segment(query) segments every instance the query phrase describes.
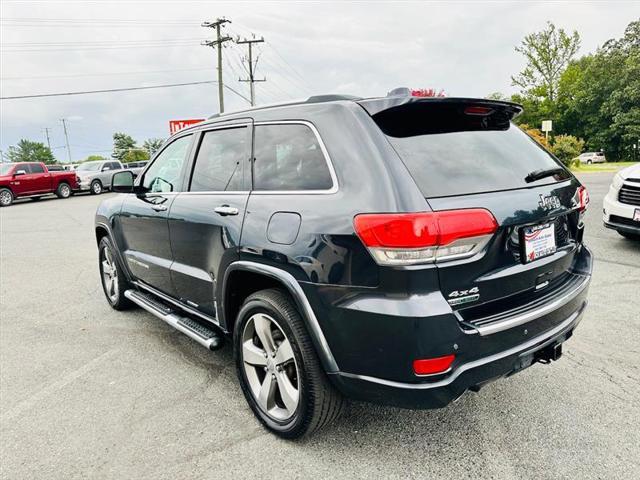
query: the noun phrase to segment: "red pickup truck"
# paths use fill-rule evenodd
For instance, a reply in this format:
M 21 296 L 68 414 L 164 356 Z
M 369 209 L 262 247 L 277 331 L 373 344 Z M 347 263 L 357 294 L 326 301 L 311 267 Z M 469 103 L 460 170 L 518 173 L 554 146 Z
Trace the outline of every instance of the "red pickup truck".
M 48 194 L 54 193 L 60 198 L 68 198 L 78 186 L 75 172 L 57 171 L 49 171 L 45 164 L 33 162 L 22 162 L 18 163 L 6 163 L 0 164 L 0 207 L 10 206 L 15 198 L 26 197 L 36 199 Z

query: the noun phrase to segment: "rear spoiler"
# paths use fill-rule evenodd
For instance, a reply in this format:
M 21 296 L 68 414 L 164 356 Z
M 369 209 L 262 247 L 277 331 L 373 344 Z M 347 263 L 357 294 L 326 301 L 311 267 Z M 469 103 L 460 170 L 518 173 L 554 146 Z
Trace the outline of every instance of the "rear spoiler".
M 356 102 L 365 109 L 385 134 L 394 137 L 405 137 L 418 135 L 457 132 L 462 131 L 505 130 L 509 128 L 510 121 L 523 111 L 522 106 L 509 102 L 483 99 L 438 97 L 428 98 L 405 96 L 390 96 L 390 97 L 360 100 Z

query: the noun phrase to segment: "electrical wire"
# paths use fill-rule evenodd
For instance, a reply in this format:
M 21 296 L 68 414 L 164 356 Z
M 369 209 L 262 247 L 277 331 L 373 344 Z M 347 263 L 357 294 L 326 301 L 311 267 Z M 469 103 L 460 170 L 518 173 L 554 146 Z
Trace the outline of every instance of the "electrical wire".
M 132 91 L 154 89 L 175 87 L 184 86 L 208 84 L 219 83 L 214 80 L 207 80 L 205 81 L 170 84 L 147 86 L 109 89 L 82 91 L 70 92 L 64 92 L 44 94 L 23 95 L 17 96 L 8 96 L 0 97 L 0 100 L 10 100 L 47 97 L 69 96 L 90 94 Z M 226 88 L 248 102 L 250 102 L 249 99 L 234 89 L 226 85 L 222 85 Z
M 212 68 L 187 68 L 189 69 L 167 70 L 157 70 L 139 71 L 117 72 L 87 73 L 82 73 L 59 75 L 43 75 L 27 77 L 0 77 L 0 80 L 30 80 L 37 79 L 60 78 L 74 78 L 78 77 L 107 76 L 134 75 L 138 74 L 161 73 L 171 73 L 193 71 L 210 71 Z

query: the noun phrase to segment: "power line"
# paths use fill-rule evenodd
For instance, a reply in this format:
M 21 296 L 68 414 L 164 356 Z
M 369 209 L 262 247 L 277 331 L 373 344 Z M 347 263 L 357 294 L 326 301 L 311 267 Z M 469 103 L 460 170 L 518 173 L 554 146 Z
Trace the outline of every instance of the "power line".
M 188 38 L 160 38 L 156 39 L 152 38 L 147 39 L 111 40 L 81 41 L 57 42 L 3 42 L 2 46 L 20 47 L 37 46 L 57 46 L 78 45 L 95 46 L 116 44 L 163 43 L 170 43 L 190 41 L 201 41 L 203 38 L 195 37 Z
M 200 44 L 197 42 L 181 42 L 170 44 L 160 43 L 156 44 L 154 43 L 134 45 L 93 46 L 68 48 L 64 47 L 46 48 L 22 48 L 24 47 L 6 49 L 2 49 L 3 53 L 15 53 L 38 52 L 70 51 L 106 50 L 111 50 L 137 48 L 151 48 L 184 47 L 190 47 Z
M 65 96 L 92 94 L 142 90 L 153 89 L 176 87 L 183 86 L 219 83 L 214 80 L 206 80 L 208 81 L 190 82 L 150 86 L 134 87 L 85 91 L 68 92 L 64 92 L 44 94 L 39 94 L 15 96 L 10 96 L 0 97 L 0 100 L 9 100 L 35 98 Z M 249 99 L 234 89 L 225 85 L 223 86 L 248 102 L 250 102 Z
M 117 72 L 87 73 L 80 73 L 60 75 L 42 75 L 26 77 L 0 77 L 1 80 L 26 80 L 37 79 L 60 78 L 92 77 L 93 76 L 113 76 L 130 75 L 156 73 L 170 73 L 190 71 L 202 71 L 209 70 L 209 68 L 189 68 L 191 69 L 167 70 L 155 70 L 139 71 Z
M 216 40 L 202 42 L 202 45 L 214 48 L 217 48 L 217 66 L 218 81 L 219 113 L 224 113 L 224 93 L 223 89 L 224 85 L 223 81 L 222 60 L 222 46 L 224 43 L 233 40 L 228 36 L 221 36 L 221 28 L 227 23 L 231 23 L 230 20 L 223 18 L 219 18 L 214 22 L 203 22 L 200 26 L 208 28 L 214 28 L 216 32 Z

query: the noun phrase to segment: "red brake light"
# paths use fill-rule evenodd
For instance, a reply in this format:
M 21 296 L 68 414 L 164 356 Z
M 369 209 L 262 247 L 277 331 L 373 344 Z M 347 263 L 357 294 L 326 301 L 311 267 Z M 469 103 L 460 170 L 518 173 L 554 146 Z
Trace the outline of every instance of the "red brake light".
M 441 373 L 445 372 L 449 369 L 455 358 L 455 355 L 451 354 L 445 356 L 427 359 L 413 360 L 413 370 L 416 375 L 427 375 Z
M 438 222 L 440 229 L 440 234 L 439 245 L 447 245 L 458 239 L 478 236 L 492 234 L 496 231 L 498 226 L 494 217 L 488 210 L 482 209 L 470 209 L 466 210 L 455 210 L 438 212 Z
M 356 232 L 366 246 L 370 247 L 415 248 L 438 245 L 438 230 L 437 219 L 434 214 L 426 213 L 408 213 L 406 214 L 365 214 L 357 215 L 354 219 L 354 226 Z
M 470 106 L 465 108 L 464 113 L 468 115 L 487 115 L 493 112 L 493 109 L 487 107 L 479 106 Z
M 579 207 L 581 211 L 585 211 L 588 206 L 590 200 L 589 195 L 587 190 L 585 186 L 580 186 L 578 189 L 578 193 Z
M 401 214 L 365 214 L 357 215 L 354 220 L 355 231 L 367 247 L 410 248 L 421 248 L 433 246 L 445 246 L 458 239 L 490 234 L 494 233 L 497 229 L 497 223 L 493 215 L 487 209 L 466 209 L 455 210 Z
M 354 218 L 354 230 L 377 262 L 384 265 L 408 265 L 470 257 L 479 251 L 489 241 L 489 236 L 497 230 L 498 224 L 490 211 L 483 209 L 466 209 L 431 212 L 388 214 L 361 214 Z

